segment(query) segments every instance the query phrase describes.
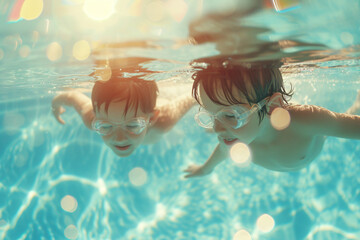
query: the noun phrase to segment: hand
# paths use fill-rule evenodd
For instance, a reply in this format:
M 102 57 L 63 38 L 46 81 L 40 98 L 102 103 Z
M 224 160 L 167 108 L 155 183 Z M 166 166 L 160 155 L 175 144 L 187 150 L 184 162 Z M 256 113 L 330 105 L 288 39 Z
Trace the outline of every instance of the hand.
M 204 165 L 191 165 L 186 169 L 183 171 L 189 173 L 183 177 L 186 177 L 184 178 L 197 177 L 204 176 L 209 174 L 213 171 L 210 170 L 207 170 L 204 166 Z
M 52 112 L 54 116 L 60 124 L 65 124 L 65 121 L 59 116 L 62 114 L 66 111 L 65 109 L 62 105 L 62 100 L 61 94 L 55 97 L 54 98 L 52 102 Z

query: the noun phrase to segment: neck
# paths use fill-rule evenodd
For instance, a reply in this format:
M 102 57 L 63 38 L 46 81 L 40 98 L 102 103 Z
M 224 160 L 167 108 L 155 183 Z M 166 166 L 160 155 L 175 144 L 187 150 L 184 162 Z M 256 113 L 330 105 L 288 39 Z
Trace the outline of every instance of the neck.
M 276 138 L 279 133 L 279 132 L 272 127 L 270 121 L 269 116 L 265 116 L 260 125 L 260 130 L 258 135 L 254 141 L 251 143 L 256 144 L 269 144 L 273 142 Z

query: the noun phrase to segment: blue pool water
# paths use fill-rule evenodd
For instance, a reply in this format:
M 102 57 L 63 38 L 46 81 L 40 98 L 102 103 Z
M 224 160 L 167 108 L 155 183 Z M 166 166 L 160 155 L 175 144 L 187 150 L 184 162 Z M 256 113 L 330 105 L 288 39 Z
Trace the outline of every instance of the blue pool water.
M 183 179 L 183 170 L 191 163 L 203 163 L 218 143 L 214 134 L 204 132 L 192 119 L 198 108 L 192 108 L 179 123 L 155 145 L 141 146 L 131 157 L 119 158 L 104 145 L 100 137 L 87 129 L 73 109 L 68 109 L 63 118 L 67 124 L 63 126 L 56 122 L 50 111 L 51 100 L 57 92 L 75 87 L 89 95 L 95 78 L 88 75 L 98 68 L 91 58 L 81 61 L 75 61 L 67 51 L 67 43 L 76 41 L 76 36 L 68 36 L 57 18 L 67 18 L 66 14 L 52 16 L 48 10 L 47 15 L 32 22 L 2 23 L 3 31 L 0 36 L 5 39 L 0 46 L 3 56 L 0 61 L 0 147 L 0 239 L 104 239 L 165 240 L 169 239 L 200 240 L 237 239 L 280 240 L 297 240 L 308 239 L 325 240 L 360 239 L 360 141 L 328 137 L 320 156 L 307 167 L 298 172 L 284 173 L 269 171 L 253 164 L 245 167 L 238 166 L 230 160 L 218 166 L 211 175 L 196 179 Z M 284 80 L 295 87 L 294 102 L 318 105 L 337 112 L 345 112 L 353 103 L 360 88 L 358 44 L 360 40 L 359 25 L 352 21 L 360 8 L 358 1 L 349 1 L 349 6 L 342 5 L 335 1 L 314 1 L 310 8 L 305 0 L 301 8 L 280 15 L 269 9 L 246 18 L 247 25 L 267 27 L 273 30 L 259 35 L 259 39 L 290 39 L 314 44 L 300 44 L 293 48 L 287 48 L 288 59 L 287 66 L 294 66 L 292 71 L 284 67 Z M 189 60 L 215 55 L 224 50 L 228 55 L 233 48 L 220 49 L 205 39 L 201 45 L 180 45 L 174 48 L 174 39 L 161 41 L 162 34 L 155 42 L 160 49 L 136 47 L 113 53 L 113 58 L 135 56 L 157 58 L 142 69 L 161 72 L 150 75 L 160 83 L 164 82 L 168 90 L 163 93 L 165 98 L 189 88 Z M 177 39 L 203 31 L 209 32 L 206 25 L 213 20 L 204 14 L 204 28 L 187 32 L 187 27 L 193 18 L 185 17 L 178 32 L 164 27 Z M 59 27 L 59 33 L 51 32 L 47 35 L 39 30 L 41 36 L 34 47 L 30 27 L 43 26 L 45 17 Z M 46 46 L 55 40 L 63 43 L 63 56 L 58 61 L 52 62 L 46 56 Z M 314 21 L 310 24 L 310 16 L 303 12 L 305 8 L 322 19 L 343 19 L 336 26 Z M 265 213 L 276 223 L 269 232 L 263 232 L 258 222 Z M 31 52 L 27 57 L 19 56 L 20 46 L 30 46 Z M 98 36 L 86 27 L 78 39 Z M 15 49 L 10 48 L 17 37 L 23 39 Z M 247 233 L 241 238 L 233 237 L 241 230 Z M 105 28 L 103 37 L 114 38 Z M 225 19 L 218 21 L 219 28 L 227 24 Z M 330 57 L 325 59 L 315 58 L 316 54 Z M 134 34 L 133 39 L 146 36 Z M 213 3 L 209 11 L 218 5 Z M 185 1 L 190 6 L 195 2 Z M 289 29 L 298 24 L 298 29 Z M 226 41 L 220 37 L 217 42 Z

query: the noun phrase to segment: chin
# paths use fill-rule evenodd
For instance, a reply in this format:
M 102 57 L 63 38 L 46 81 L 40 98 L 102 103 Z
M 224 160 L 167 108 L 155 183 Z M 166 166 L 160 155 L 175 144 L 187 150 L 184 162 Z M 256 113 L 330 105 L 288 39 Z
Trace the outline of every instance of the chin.
M 117 156 L 122 157 L 126 157 L 130 156 L 133 152 L 134 151 L 126 152 L 121 152 L 113 150 L 113 151 Z

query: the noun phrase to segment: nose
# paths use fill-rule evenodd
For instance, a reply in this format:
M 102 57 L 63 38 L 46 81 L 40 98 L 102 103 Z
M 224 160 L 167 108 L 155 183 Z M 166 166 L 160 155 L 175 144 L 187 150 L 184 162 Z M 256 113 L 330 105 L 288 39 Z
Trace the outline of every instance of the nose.
M 226 130 L 222 123 L 216 119 L 215 118 L 214 123 L 213 129 L 216 133 L 223 132 Z
M 126 131 L 119 127 L 115 129 L 112 133 L 111 137 L 113 141 L 118 142 L 126 141 L 128 139 Z

